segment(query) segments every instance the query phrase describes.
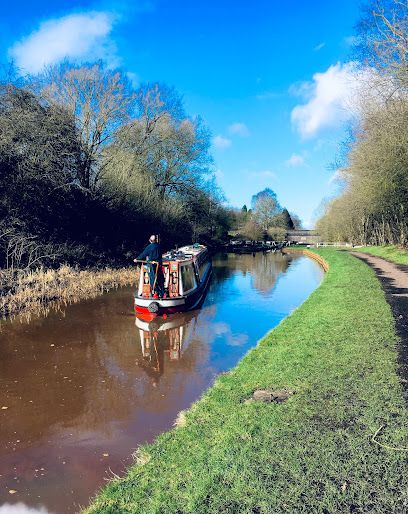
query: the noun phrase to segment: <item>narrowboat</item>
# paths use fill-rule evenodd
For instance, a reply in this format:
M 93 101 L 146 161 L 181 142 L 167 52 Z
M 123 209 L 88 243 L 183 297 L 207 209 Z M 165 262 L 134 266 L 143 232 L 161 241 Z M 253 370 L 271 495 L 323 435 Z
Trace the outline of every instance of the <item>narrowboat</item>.
M 139 282 L 134 301 L 135 311 L 137 315 L 152 319 L 156 316 L 186 311 L 196 308 L 204 298 L 211 275 L 212 267 L 210 256 L 207 248 L 202 245 L 195 244 L 176 249 L 162 255 L 162 269 L 164 280 L 164 294 L 161 299 L 152 294 L 152 286 L 149 275 L 149 263 L 142 263 Z

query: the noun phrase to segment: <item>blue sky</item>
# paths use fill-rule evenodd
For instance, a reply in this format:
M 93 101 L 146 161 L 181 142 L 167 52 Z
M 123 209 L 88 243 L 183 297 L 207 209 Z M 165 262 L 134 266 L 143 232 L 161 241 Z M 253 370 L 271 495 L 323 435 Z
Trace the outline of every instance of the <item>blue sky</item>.
M 25 70 L 35 73 L 44 64 L 56 62 L 66 57 L 76 62 L 102 58 L 111 66 L 121 66 L 134 82 L 161 81 L 174 85 L 184 97 L 187 112 L 203 116 L 213 135 L 213 150 L 217 179 L 231 205 L 238 206 L 250 203 L 251 196 L 267 186 L 275 190 L 282 205 L 299 214 L 307 227 L 311 226 L 321 200 L 337 190 L 329 165 L 335 160 L 350 116 L 347 109 L 348 85 L 355 75 L 351 57 L 351 44 L 359 14 L 359 1 L 295 0 L 289 2 L 274 0 L 195 0 L 144 0 L 108 2 L 24 0 L 17 3 L 8 2 L 3 5 L 0 26 L 0 52 L 2 62 L 12 59 Z

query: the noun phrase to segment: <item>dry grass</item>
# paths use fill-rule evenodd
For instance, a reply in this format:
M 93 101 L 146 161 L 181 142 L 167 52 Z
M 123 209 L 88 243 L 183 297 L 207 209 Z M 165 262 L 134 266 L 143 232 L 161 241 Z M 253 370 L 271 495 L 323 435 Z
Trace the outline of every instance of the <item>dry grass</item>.
M 76 270 L 68 266 L 64 265 L 56 270 L 50 269 L 46 270 L 42 269 L 31 271 L 11 271 L 0 270 L 0 318 L 10 317 L 20 314 L 28 315 L 42 313 L 46 313 L 49 307 L 59 302 L 66 304 L 76 302 L 83 299 L 97 296 L 114 288 L 136 283 L 137 275 L 135 268 L 129 268 L 94 270 Z

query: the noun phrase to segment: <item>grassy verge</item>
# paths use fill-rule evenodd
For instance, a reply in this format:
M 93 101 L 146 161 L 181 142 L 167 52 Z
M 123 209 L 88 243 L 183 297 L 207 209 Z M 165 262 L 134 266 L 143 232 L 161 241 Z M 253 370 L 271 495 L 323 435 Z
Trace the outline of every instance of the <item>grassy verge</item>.
M 330 268 L 322 284 L 302 306 L 263 339 L 229 374 L 219 377 L 214 386 L 184 415 L 185 423 L 158 438 L 154 444 L 140 448 L 136 454 L 136 461 L 125 478 L 111 481 L 85 512 L 89 514 L 147 513 L 271 513 L 408 512 L 408 477 L 407 452 L 400 449 L 408 447 L 408 416 L 396 368 L 396 339 L 393 318 L 378 281 L 370 268 L 347 253 L 322 248 L 318 253 L 326 259 Z M 244 403 L 256 388 L 291 388 L 297 392 L 283 404 Z M 376 441 L 396 449 L 388 449 L 373 441 L 373 436 L 381 426 Z
M 82 299 L 96 296 L 115 287 L 132 284 L 136 282 L 136 273 L 135 268 L 129 268 L 94 270 L 76 270 L 68 266 L 62 266 L 56 270 L 18 271 L 13 272 L 5 271 L 0 271 L 0 287 L 1 291 L 0 302 L 0 317 L 12 316 L 19 314 L 29 315 L 46 311 L 49 306 L 56 302 L 72 303 Z
M 385 246 L 381 246 L 365 247 L 356 249 L 357 251 L 362 252 L 381 257 L 393 262 L 400 264 L 408 265 L 408 250 L 392 245 Z

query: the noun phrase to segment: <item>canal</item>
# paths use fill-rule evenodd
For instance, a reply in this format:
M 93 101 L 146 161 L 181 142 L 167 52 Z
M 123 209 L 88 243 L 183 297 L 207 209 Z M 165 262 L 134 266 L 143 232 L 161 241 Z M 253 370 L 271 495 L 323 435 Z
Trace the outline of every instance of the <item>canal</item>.
M 188 408 L 213 382 L 216 376 L 234 366 L 259 339 L 303 302 L 322 280 L 323 272 L 318 264 L 304 255 L 260 254 L 253 255 L 219 254 L 213 261 L 213 276 L 204 304 L 200 310 L 147 323 L 134 318 L 132 302 L 132 288 L 122 288 L 95 299 L 52 310 L 47 317 L 33 319 L 29 324 L 16 321 L 3 323 L 0 332 L 0 513 L 69 514 L 88 504 L 89 498 L 115 474 L 121 475 L 132 462 L 132 454 L 141 443 L 150 442 L 160 433 L 171 428 L 179 411 Z

